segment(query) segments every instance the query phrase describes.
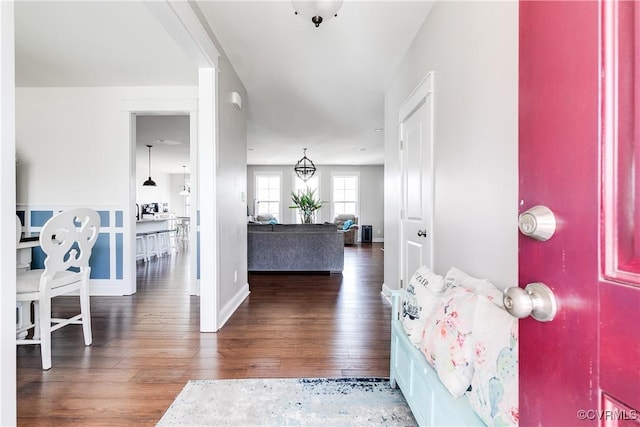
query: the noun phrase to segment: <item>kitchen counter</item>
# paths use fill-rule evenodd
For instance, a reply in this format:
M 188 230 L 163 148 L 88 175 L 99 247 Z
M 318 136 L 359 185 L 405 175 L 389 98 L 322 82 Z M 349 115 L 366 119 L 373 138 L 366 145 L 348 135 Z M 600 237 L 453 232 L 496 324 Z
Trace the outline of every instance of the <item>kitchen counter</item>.
M 164 214 L 160 216 L 144 218 L 136 221 L 136 233 L 146 233 L 159 231 L 163 231 L 175 228 L 174 222 L 175 218 L 173 214 Z

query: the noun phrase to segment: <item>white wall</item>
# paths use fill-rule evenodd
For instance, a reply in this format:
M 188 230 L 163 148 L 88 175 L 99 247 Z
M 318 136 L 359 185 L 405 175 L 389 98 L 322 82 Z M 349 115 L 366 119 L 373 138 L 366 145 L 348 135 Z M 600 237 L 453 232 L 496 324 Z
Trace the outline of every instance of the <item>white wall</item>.
M 457 2 L 436 2 L 391 81 L 385 93 L 385 286 L 398 289 L 400 273 L 397 255 L 399 251 L 400 170 L 397 130 L 397 109 L 429 71 L 435 71 L 435 202 L 434 225 L 436 232 L 434 247 L 434 271 L 443 275 L 453 265 L 475 276 L 488 278 L 501 287 L 517 285 L 517 249 L 518 129 L 517 125 L 518 103 L 518 4 L 514 1 L 495 2 L 483 1 Z
M 135 213 L 130 191 L 130 180 L 135 178 L 134 171 L 130 170 L 130 112 L 133 105 L 197 105 L 197 87 L 110 87 L 90 88 L 42 87 L 42 88 L 16 88 L 16 154 L 19 161 L 17 171 L 17 204 L 27 210 L 54 210 L 77 206 L 85 206 L 108 212 L 111 227 L 104 230 L 109 236 L 109 253 L 105 259 L 110 265 L 104 267 L 110 269 L 109 278 L 103 283 L 92 280 L 92 294 L 128 294 L 135 288 L 135 275 L 131 271 L 130 258 L 134 253 L 129 244 L 135 222 Z M 122 214 L 122 224 L 116 224 L 118 212 Z M 135 180 L 134 187 L 137 191 L 143 187 Z M 119 247 L 117 241 L 121 235 L 124 247 Z
M 320 200 L 331 202 L 331 177 L 333 173 L 357 173 L 360 178 L 359 194 L 360 198 L 359 225 L 372 225 L 374 241 L 384 241 L 384 216 L 383 212 L 384 200 L 384 167 L 380 165 L 356 166 L 326 165 L 317 165 L 317 173 L 320 177 Z M 293 189 L 294 181 L 293 163 L 289 165 L 249 165 L 247 171 L 248 206 L 250 213 L 254 215 L 254 207 L 253 200 L 255 193 L 255 173 L 260 171 L 277 172 L 281 174 L 283 179 L 282 185 L 283 215 L 281 222 L 286 223 L 295 223 L 296 210 L 287 208 L 291 205 L 290 193 Z M 320 215 L 316 218 L 316 222 L 331 222 L 335 219 L 329 202 L 320 210 Z
M 17 130 L 16 153 L 19 160 L 17 204 L 58 205 L 81 203 L 100 206 L 111 205 L 128 205 L 129 162 L 127 154 L 129 150 L 129 125 L 126 110 L 128 102 L 140 99 L 197 99 L 197 87 L 164 87 L 30 88 L 17 88 L 16 101 L 16 116 Z
M 219 292 L 218 296 L 219 308 L 219 324 L 222 326 L 248 294 L 246 204 L 247 183 L 246 178 L 246 155 L 247 151 L 246 126 L 249 100 L 245 89 L 223 50 L 219 49 L 222 53 L 219 60 L 218 91 L 218 112 L 217 189 L 218 265 Z M 231 102 L 233 91 L 239 93 L 242 99 L 242 110 Z

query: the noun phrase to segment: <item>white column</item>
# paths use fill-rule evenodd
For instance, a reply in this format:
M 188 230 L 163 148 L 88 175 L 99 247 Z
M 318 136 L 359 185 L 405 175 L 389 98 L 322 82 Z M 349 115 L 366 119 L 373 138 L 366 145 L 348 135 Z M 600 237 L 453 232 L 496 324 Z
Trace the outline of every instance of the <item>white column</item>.
M 0 207 L 0 234 L 6 237 L 15 235 L 15 213 L 16 197 L 15 174 L 15 100 L 14 5 L 13 1 L 0 1 L 0 134 Z M 16 288 L 16 256 L 15 237 L 0 239 L 0 392 L 0 425 L 15 425 L 17 413 L 16 386 L 16 360 L 15 327 L 16 306 L 15 302 Z
M 217 243 L 217 214 L 216 210 L 217 188 L 218 139 L 217 130 L 217 71 L 213 68 L 199 68 L 198 122 L 198 157 L 197 172 L 198 176 L 197 203 L 200 219 L 199 224 L 194 223 L 191 229 L 199 230 L 200 280 L 200 332 L 214 332 L 218 330 L 218 299 L 219 285 L 218 281 L 219 261 Z

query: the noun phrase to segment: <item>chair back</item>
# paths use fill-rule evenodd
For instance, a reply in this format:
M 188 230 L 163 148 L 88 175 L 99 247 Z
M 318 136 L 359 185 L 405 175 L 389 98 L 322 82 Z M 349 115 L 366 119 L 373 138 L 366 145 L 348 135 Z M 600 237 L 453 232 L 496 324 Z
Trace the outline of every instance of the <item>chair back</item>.
M 20 218 L 16 215 L 16 246 L 20 243 L 22 232 L 22 226 Z
M 276 220 L 275 216 L 271 214 L 260 214 L 256 216 L 256 221 L 261 222 L 266 222 L 274 220 Z
M 89 270 L 89 259 L 94 245 L 99 234 L 100 222 L 99 214 L 94 210 L 86 208 L 77 208 L 64 211 L 50 218 L 44 225 L 40 234 L 40 246 L 47 256 L 44 262 L 45 269 L 44 276 L 52 277 L 58 272 L 66 271 L 71 268 L 77 268 L 81 272 Z
M 339 227 L 337 228 L 341 228 L 346 221 L 351 220 L 354 224 L 358 224 L 358 218 L 353 214 L 341 214 L 337 216 L 336 216 L 334 220 L 334 223 Z

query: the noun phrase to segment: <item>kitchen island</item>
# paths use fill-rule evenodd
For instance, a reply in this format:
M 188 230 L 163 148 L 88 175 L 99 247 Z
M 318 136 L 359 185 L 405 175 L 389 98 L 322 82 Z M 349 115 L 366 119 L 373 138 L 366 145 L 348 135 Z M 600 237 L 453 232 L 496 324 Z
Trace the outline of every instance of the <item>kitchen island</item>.
M 175 216 L 172 214 L 157 214 L 152 217 L 150 216 L 136 221 L 136 260 L 143 260 L 147 262 L 154 256 L 158 258 L 166 254 L 170 254 L 178 251 L 175 242 Z
M 165 231 L 175 229 L 175 216 L 172 214 L 161 214 L 163 215 L 148 216 L 136 221 L 136 234 Z

